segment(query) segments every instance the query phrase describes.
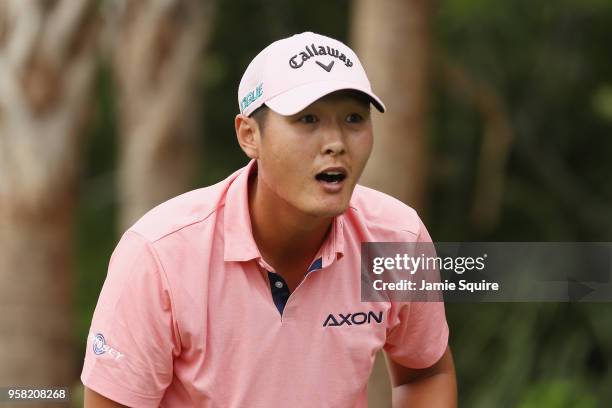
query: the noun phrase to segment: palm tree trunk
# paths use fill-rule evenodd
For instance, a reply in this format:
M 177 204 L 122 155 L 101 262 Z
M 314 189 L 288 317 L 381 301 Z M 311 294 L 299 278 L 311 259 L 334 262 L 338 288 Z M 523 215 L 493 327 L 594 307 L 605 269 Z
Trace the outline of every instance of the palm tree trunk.
M 367 166 L 361 179 L 361 183 L 387 193 L 410 205 L 422 214 L 425 208 L 429 156 L 426 137 L 427 119 L 429 54 L 430 50 L 429 19 L 429 2 L 425 0 L 387 0 L 383 2 L 367 0 L 355 0 L 351 28 L 352 42 L 365 67 L 375 92 L 382 98 L 387 107 L 387 112 L 382 115 L 374 115 L 374 149 Z M 382 354 L 378 353 L 368 387 L 369 406 L 373 408 L 391 406 L 391 389 Z
M 93 42 L 97 29 L 95 0 L 1 0 L 0 5 L 0 326 L 0 385 L 51 385 L 66 386 L 76 379 L 78 367 L 74 352 L 72 310 L 72 250 L 77 183 L 79 171 L 79 147 L 88 110 L 90 88 L 95 61 L 95 49 Z
M 152 207 L 161 202 L 190 188 L 193 182 L 199 133 L 198 118 L 201 111 L 197 93 L 197 81 L 201 68 L 201 51 L 208 38 L 212 20 L 213 0 L 128 0 L 114 2 L 111 17 L 112 32 L 114 36 L 113 66 L 118 85 L 120 128 L 119 191 L 121 203 L 119 221 L 121 230 L 125 229 Z

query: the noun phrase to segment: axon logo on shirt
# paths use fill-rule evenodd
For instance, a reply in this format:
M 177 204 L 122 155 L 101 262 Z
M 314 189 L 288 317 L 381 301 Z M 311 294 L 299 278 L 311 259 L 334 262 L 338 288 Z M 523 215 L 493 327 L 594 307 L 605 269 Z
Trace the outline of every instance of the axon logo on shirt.
M 373 321 L 377 323 L 381 323 L 383 319 L 383 312 L 381 311 L 377 314 L 370 310 L 367 314 L 364 312 L 351 313 L 345 314 L 339 313 L 337 318 L 334 314 L 329 314 L 323 323 L 323 327 L 331 326 L 354 325 L 370 324 Z

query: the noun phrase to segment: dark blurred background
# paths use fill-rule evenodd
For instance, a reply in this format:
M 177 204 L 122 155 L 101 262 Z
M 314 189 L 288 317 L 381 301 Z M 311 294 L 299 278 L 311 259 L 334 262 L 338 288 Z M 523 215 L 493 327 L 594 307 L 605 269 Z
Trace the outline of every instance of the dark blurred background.
M 206 0 L 41 1 L 37 3 L 3 0 L 0 5 L 0 243 L 0 320 L 0 384 L 71 384 L 78 407 L 80 370 L 90 321 L 111 254 L 122 232 L 148 209 L 174 195 L 219 181 L 248 161 L 235 142 L 233 119 L 237 112 L 237 86 L 249 61 L 271 41 L 302 31 L 315 31 L 349 43 L 363 60 L 374 88 L 390 111 L 374 117 L 376 145 L 362 182 L 396 196 L 419 211 L 435 241 L 612 241 L 612 61 L 612 2 L 604 0 L 522 0 L 495 2 L 480 0 L 332 1 L 236 0 L 229 2 Z M 459 385 L 460 407 L 604 407 L 612 398 L 612 306 L 608 303 L 492 303 L 488 304 L 446 304 Z M 389 390 L 381 358 L 372 375 L 369 400 L 372 407 L 389 406 Z

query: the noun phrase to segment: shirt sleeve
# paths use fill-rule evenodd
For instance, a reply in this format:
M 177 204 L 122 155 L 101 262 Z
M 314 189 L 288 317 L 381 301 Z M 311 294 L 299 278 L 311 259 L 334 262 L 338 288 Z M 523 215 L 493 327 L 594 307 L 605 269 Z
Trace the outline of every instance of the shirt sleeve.
M 81 380 L 85 386 L 112 400 L 131 407 L 157 407 L 173 376 L 173 358 L 179 351 L 178 331 L 173 315 L 173 306 L 169 286 L 162 267 L 150 243 L 136 232 L 128 231 L 123 236 L 112 255 L 107 275 L 96 306 L 87 340 L 87 345 Z
M 390 320 L 384 350 L 389 357 L 396 362 L 406 367 L 419 369 L 429 367 L 438 361 L 446 349 L 448 342 L 449 331 L 445 315 L 444 303 L 439 301 L 426 301 L 422 302 L 391 302 Z M 427 230 L 419 219 L 420 229 L 417 239 L 417 243 L 431 243 L 432 241 Z

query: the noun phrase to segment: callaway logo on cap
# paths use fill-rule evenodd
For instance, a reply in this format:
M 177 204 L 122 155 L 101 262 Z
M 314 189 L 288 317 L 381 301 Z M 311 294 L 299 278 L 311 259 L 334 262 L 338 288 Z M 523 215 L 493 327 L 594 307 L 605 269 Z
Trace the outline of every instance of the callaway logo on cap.
M 239 86 L 238 95 L 239 108 L 241 113 L 248 116 L 265 103 L 269 108 L 282 115 L 292 115 L 299 112 L 323 96 L 342 89 L 353 89 L 364 93 L 369 96 L 372 103 L 379 111 L 384 112 L 385 107 L 381 100 L 373 93 L 367 76 L 356 54 L 347 46 L 341 42 L 326 36 L 310 32 L 304 32 L 272 43 L 260 52 L 251 62 L 244 73 Z

